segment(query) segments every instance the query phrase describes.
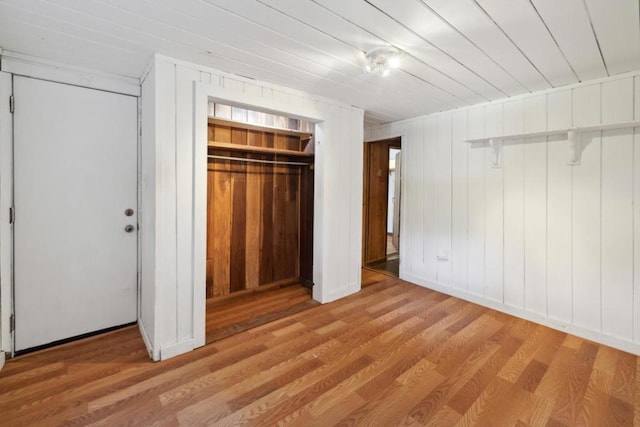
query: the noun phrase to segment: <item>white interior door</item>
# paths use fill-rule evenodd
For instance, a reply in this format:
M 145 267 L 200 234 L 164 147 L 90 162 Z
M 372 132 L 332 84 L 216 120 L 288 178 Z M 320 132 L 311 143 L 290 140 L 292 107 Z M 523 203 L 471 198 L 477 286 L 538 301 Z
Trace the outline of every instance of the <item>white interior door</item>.
M 14 227 L 15 352 L 135 321 L 137 316 L 137 98 L 113 93 L 16 76 L 14 80 L 15 111 L 14 116 L 14 196 L 16 215 Z

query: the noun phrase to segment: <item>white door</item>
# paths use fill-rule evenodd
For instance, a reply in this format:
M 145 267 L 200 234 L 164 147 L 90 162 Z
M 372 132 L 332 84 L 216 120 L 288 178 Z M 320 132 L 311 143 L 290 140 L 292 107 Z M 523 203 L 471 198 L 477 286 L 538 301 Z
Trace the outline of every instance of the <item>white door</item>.
M 15 352 L 137 321 L 137 98 L 113 93 L 16 76 L 14 80 L 15 111 L 14 116 L 14 202 L 16 211 L 14 228 Z

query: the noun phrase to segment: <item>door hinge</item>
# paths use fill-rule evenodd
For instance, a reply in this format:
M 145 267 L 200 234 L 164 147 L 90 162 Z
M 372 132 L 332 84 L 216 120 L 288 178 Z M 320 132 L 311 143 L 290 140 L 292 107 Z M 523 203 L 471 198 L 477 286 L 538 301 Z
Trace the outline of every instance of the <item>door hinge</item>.
M 14 113 L 15 109 L 15 99 L 13 95 L 10 95 L 9 99 L 10 113 Z
M 13 224 L 15 221 L 15 207 L 10 207 L 9 210 L 9 220 L 10 224 Z
M 10 332 L 14 332 L 15 330 L 15 314 L 11 314 L 10 318 L 9 319 L 9 324 Z

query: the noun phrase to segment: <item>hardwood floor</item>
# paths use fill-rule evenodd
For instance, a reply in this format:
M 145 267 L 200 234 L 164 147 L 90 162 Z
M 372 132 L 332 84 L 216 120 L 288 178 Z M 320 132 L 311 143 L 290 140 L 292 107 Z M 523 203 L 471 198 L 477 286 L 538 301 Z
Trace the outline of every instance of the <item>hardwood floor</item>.
M 130 328 L 8 361 L 0 376 L 0 424 L 4 426 L 45 425 L 232 425 L 236 424 L 314 426 L 345 425 L 489 425 L 522 426 L 627 425 L 640 424 L 640 372 L 636 356 L 522 320 L 383 275 L 364 270 L 364 283 L 370 284 L 358 294 L 326 305 L 319 306 L 215 342 L 196 351 L 159 363 L 150 362 L 136 327 Z

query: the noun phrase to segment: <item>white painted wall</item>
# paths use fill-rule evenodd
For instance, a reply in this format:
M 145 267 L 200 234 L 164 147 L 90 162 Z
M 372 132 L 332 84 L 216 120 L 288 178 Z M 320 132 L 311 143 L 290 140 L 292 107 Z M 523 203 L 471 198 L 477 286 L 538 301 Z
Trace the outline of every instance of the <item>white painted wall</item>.
M 314 249 L 314 300 L 328 302 L 358 291 L 360 287 L 363 110 L 304 93 L 235 76 L 201 66 L 156 55 L 142 85 L 143 136 L 141 231 L 143 237 L 153 235 L 156 242 L 145 241 L 142 246 L 141 326 L 146 332 L 147 343 L 155 360 L 168 358 L 192 349 L 204 343 L 204 271 L 205 265 L 203 241 L 206 230 L 202 217 L 207 205 L 202 203 L 202 178 L 206 173 L 205 156 L 207 96 L 257 109 L 296 115 L 316 121 L 316 137 Z
M 492 168 L 490 148 L 486 144 L 472 145 L 463 141 L 469 139 L 640 120 L 640 76 L 639 72 L 622 76 L 431 115 L 366 129 L 365 140 L 374 140 L 401 135 L 405 161 L 403 165 L 402 250 L 401 277 L 412 282 L 640 354 L 640 140 L 640 127 L 583 133 L 581 164 L 568 167 L 567 136 L 551 136 L 504 141 L 501 168 Z M 448 261 L 437 261 L 436 256 L 449 253 Z

